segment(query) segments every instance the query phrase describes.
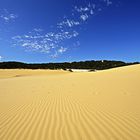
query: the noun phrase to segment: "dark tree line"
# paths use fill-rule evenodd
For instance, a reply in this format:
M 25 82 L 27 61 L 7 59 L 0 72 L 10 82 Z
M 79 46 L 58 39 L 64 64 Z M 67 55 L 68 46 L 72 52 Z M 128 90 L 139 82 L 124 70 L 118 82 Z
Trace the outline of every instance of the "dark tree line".
M 97 61 L 91 60 L 93 61 L 88 61 L 72 62 L 56 63 L 42 63 L 34 64 L 30 64 L 19 62 L 0 62 L 0 69 L 65 69 L 63 70 L 68 69 L 84 69 L 101 70 L 108 69 L 118 67 L 130 65 L 137 64 L 139 64 L 139 62 L 130 63 L 126 63 L 121 61 L 106 61 L 108 60 L 101 61 Z

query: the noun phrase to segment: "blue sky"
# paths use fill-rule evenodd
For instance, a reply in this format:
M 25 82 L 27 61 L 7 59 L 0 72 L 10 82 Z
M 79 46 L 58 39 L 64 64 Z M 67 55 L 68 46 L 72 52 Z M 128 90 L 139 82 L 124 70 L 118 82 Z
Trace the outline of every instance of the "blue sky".
M 66 0 L 21 0 L 23 1 L 15 0 L 1 0 L 0 3 L 0 61 L 11 61 L 34 62 L 58 62 L 69 61 L 92 60 L 100 60 L 104 59 L 111 60 L 136 61 L 140 61 L 140 0 Z

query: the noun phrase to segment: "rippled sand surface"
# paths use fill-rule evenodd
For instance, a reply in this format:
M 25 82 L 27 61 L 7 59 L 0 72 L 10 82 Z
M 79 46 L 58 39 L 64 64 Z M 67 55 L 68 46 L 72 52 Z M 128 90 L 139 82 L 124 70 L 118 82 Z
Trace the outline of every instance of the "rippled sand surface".
M 140 140 L 140 65 L 136 65 L 96 72 L 74 73 L 61 71 L 39 70 L 0 70 L 0 140 Z

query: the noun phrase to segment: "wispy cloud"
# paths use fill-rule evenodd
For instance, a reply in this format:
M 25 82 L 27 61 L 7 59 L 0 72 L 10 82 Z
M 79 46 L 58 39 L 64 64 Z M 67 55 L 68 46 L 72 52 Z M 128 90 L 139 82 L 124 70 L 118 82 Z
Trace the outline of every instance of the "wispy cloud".
M 68 48 L 62 47 L 59 48 L 59 49 L 54 52 L 54 54 L 51 54 L 52 59 L 53 58 L 56 58 L 60 55 L 66 52 Z
M 71 19 L 67 19 L 57 24 L 58 29 L 59 28 L 63 28 L 65 26 L 71 27 L 75 26 L 80 25 L 80 22 L 79 21 L 69 20 Z
M 81 20 L 86 21 L 89 17 L 87 14 L 83 14 L 80 16 Z
M 2 61 L 3 57 L 1 55 L 0 57 L 0 61 Z
M 17 18 L 19 17 L 15 14 L 11 13 L 6 9 L 2 9 L 4 10 L 0 10 L 0 20 L 1 20 L 7 23 L 13 21 L 15 21 L 16 17 Z
M 54 31 L 46 33 L 44 30 L 36 28 L 34 29 L 30 32 L 24 35 L 19 35 L 12 37 L 13 41 L 14 41 L 14 45 L 23 47 L 26 50 L 35 51 L 48 54 L 52 57 L 54 57 L 54 58 L 64 53 L 69 50 L 69 47 L 64 43 L 67 41 L 74 38 L 77 38 L 79 34 L 79 27 L 80 27 L 86 22 L 88 22 L 88 19 L 92 17 L 98 13 L 96 12 L 98 12 L 102 11 L 103 7 L 107 7 L 111 5 L 112 4 L 111 0 L 103 0 L 99 1 L 101 2 L 100 4 L 94 3 L 89 3 L 83 6 L 74 6 L 71 13 L 67 17 L 65 16 L 60 22 L 56 23 L 56 25 L 54 29 Z M 75 46 L 80 45 L 80 43 L 77 39 L 75 44 L 74 41 L 72 44 Z
M 64 17 L 64 19 L 58 23 L 57 22 L 57 27 L 62 29 L 63 28 L 68 27 L 73 28 L 71 27 L 79 26 L 83 24 L 91 17 L 92 17 L 99 12 L 103 10 L 103 8 L 107 7 L 111 5 L 112 5 L 112 1 L 110 0 L 101 0 L 99 4 L 99 2 L 97 3 L 98 2 L 94 3 L 90 3 L 90 2 L 86 4 L 83 6 L 74 6 L 74 9 L 73 7 L 72 12 L 70 16 L 72 18 L 68 18 Z
M 39 28 L 34 28 L 33 30 L 37 32 L 42 32 L 44 30 Z
M 112 5 L 114 3 L 110 0 L 104 0 L 104 1 L 107 5 L 108 6 Z
M 31 32 L 25 35 L 19 36 L 20 35 L 12 37 L 13 41 L 14 41 L 14 45 L 23 47 L 24 48 L 27 50 L 40 52 L 49 54 L 51 56 L 55 55 L 55 57 L 59 55 L 60 54 L 62 54 L 67 51 L 67 48 L 63 46 L 63 42 L 70 39 L 74 38 L 78 36 L 78 33 L 76 31 L 70 32 L 65 32 L 67 31 L 61 32 L 52 32 L 44 33 L 43 30 L 37 29 L 36 29 Z

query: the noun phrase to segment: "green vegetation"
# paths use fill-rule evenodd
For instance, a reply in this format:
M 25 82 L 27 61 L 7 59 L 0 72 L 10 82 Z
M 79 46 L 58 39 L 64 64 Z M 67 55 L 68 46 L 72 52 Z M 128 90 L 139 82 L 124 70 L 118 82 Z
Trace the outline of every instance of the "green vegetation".
M 130 65 L 137 64 L 139 64 L 139 62 L 130 63 L 126 63 L 121 61 L 106 61 L 108 60 L 101 61 L 97 61 L 91 60 L 93 61 L 87 61 L 73 62 L 69 63 L 71 62 L 57 63 L 50 63 L 34 64 L 30 64 L 18 62 L 0 62 L 0 69 L 65 69 L 63 70 L 70 69 L 86 69 L 95 70 L 93 71 L 97 70 L 101 70 L 113 68 L 118 67 Z

